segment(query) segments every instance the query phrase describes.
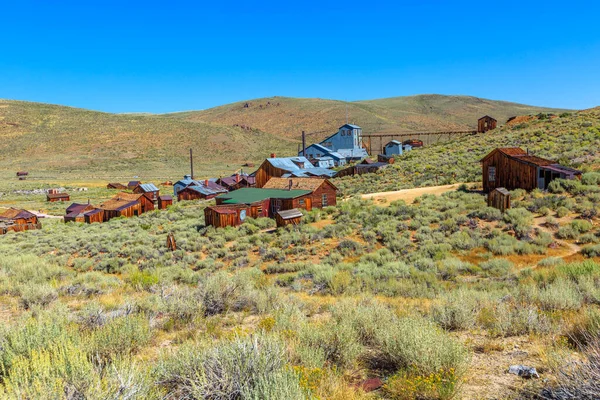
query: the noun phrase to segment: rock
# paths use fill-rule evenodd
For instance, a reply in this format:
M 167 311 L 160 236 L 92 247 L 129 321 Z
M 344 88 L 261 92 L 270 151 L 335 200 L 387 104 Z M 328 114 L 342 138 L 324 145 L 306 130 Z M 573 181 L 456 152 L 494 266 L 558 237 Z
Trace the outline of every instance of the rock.
M 539 378 L 539 375 L 534 367 L 529 367 L 521 365 L 512 365 L 511 367 L 510 365 L 508 372 L 515 375 L 519 376 L 523 378 Z

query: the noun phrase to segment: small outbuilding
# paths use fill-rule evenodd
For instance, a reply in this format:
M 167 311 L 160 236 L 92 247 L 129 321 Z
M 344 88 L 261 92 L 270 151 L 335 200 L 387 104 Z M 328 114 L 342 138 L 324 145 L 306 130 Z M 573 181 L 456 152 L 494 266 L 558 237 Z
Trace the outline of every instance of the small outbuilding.
M 478 133 L 484 133 L 497 127 L 497 120 L 487 115 L 484 116 L 478 119 Z
M 509 191 L 505 188 L 501 187 L 502 188 L 497 188 L 491 191 L 488 195 L 488 206 L 496 208 L 503 212 L 506 210 L 511 208 L 511 196 Z
M 205 225 L 208 226 L 220 227 L 233 226 L 239 226 L 249 217 L 254 217 L 253 215 L 252 207 L 245 204 L 229 204 L 227 205 L 219 205 L 206 207 L 204 210 L 205 218 Z
M 146 194 L 155 202 L 157 201 L 160 194 L 159 188 L 157 187 L 152 183 L 146 183 L 144 184 L 140 184 L 136 186 L 133 190 L 134 193 L 141 194 Z
M 41 223 L 39 223 L 38 217 L 34 214 L 26 210 L 11 208 L 0 214 L 0 234 L 5 234 L 10 231 L 20 232 L 21 231 L 37 229 L 41 229 Z
M 168 195 L 162 195 L 158 197 L 158 208 L 161 209 L 165 209 L 173 204 L 173 200 L 172 196 Z
M 392 140 L 386 144 L 384 148 L 384 154 L 389 157 L 396 155 L 402 155 L 403 153 L 403 145 L 400 141 L 394 140 Z
M 278 227 L 289 225 L 298 225 L 300 222 L 303 215 L 301 211 L 297 209 L 293 209 L 289 210 L 283 210 L 276 212 L 275 219 Z
M 94 205 L 88 204 L 72 203 L 66 210 L 64 218 L 64 222 L 85 222 L 85 218 L 84 213 L 95 209 Z
M 57 202 L 70 201 L 70 195 L 67 193 L 47 193 L 47 201 L 50 202 Z
M 408 139 L 403 142 L 404 148 L 406 150 L 407 150 L 407 146 L 410 146 L 410 149 L 419 147 L 423 147 L 423 141 L 419 139 Z
M 141 184 L 141 181 L 133 180 L 135 181 L 129 181 L 127 185 L 127 189 L 129 190 L 133 190 L 134 189 L 139 185 Z
M 128 187 L 120 183 L 108 183 L 107 185 L 107 189 L 111 189 L 126 190 L 127 188 Z

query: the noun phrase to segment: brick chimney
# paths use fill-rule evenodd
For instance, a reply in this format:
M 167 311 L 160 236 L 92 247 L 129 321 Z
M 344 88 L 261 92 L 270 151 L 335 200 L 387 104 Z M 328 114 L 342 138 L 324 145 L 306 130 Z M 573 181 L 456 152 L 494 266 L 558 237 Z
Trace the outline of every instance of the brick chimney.
M 241 182 L 240 181 L 240 176 L 237 172 L 235 176 L 236 182 L 237 183 Z
M 206 188 L 207 187 L 208 187 L 209 180 L 207 178 L 204 183 Z
M 271 153 L 270 158 L 276 158 L 276 154 L 275 153 Z

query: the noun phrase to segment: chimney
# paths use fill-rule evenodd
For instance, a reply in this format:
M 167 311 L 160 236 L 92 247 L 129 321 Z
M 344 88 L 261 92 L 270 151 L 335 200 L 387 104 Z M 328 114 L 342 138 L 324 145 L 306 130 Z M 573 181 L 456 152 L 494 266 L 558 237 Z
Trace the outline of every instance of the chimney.
M 306 148 L 305 131 L 302 131 L 302 156 L 306 157 L 306 152 L 305 154 Z
M 240 176 L 237 172 L 235 176 L 236 180 L 236 183 L 239 183 L 240 181 Z
M 205 187 L 208 187 L 209 181 L 207 178 L 204 183 L 205 183 Z
M 271 153 L 270 158 L 276 158 L 276 154 L 275 153 Z
M 192 150 L 190 147 L 190 164 L 191 174 L 191 178 L 192 180 L 194 176 L 193 169 L 193 157 Z

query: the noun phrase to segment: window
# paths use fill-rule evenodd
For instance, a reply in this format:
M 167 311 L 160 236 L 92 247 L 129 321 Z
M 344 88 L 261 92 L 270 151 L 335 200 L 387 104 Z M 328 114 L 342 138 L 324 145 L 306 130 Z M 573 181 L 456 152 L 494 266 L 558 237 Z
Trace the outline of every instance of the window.
M 299 205 L 300 207 L 304 207 L 305 205 L 305 199 L 299 199 Z
M 262 205 L 263 204 L 257 206 L 257 214 L 260 216 L 262 216 L 263 209 Z
M 544 178 L 545 176 L 544 171 L 543 169 L 539 169 L 539 178 Z
M 322 197 L 322 207 L 324 207 L 328 205 L 327 195 L 325 194 L 323 194 Z
M 495 182 L 496 176 L 496 167 L 494 166 L 489 166 L 488 169 L 488 178 L 489 182 Z

